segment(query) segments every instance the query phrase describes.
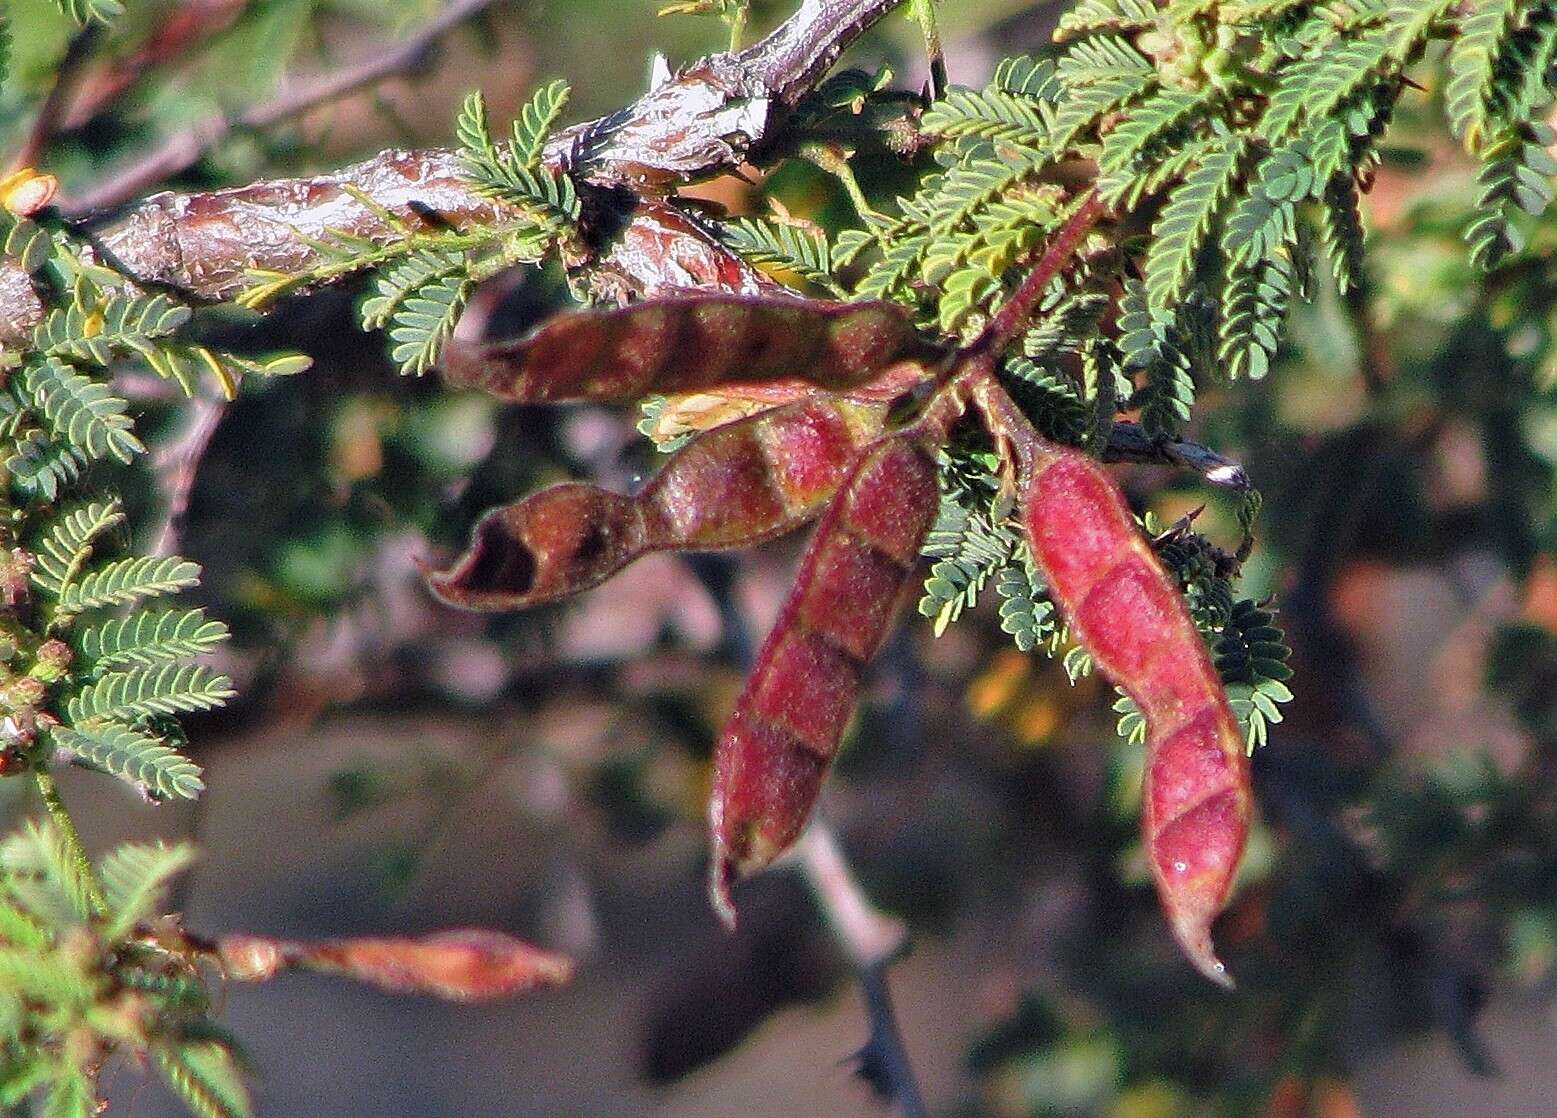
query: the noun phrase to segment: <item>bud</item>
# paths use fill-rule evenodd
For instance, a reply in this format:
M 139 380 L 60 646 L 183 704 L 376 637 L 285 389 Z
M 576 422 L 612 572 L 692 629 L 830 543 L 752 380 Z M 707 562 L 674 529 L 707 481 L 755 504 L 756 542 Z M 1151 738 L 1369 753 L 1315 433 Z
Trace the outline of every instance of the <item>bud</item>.
M 73 653 L 69 646 L 63 641 L 56 638 L 45 641 L 38 649 L 35 662 L 28 674 L 33 678 L 45 683 L 55 683 L 64 677 L 72 661 Z
M 0 597 L 6 606 L 13 608 L 25 601 L 29 591 L 30 574 L 34 561 L 33 555 L 22 549 L 13 547 L 8 553 L 0 551 Z
M 34 708 L 42 702 L 47 693 L 47 685 L 42 681 L 31 676 L 25 676 L 12 680 L 0 693 L 0 699 L 12 711 L 24 708 Z

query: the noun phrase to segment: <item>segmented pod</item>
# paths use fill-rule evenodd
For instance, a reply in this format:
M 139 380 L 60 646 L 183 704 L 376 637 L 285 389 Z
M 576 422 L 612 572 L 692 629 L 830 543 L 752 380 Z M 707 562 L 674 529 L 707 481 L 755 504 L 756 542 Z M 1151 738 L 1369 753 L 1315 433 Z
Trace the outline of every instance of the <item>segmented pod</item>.
M 1099 665 L 1141 708 L 1148 730 L 1142 823 L 1143 835 L 1161 901 L 1177 940 L 1196 967 L 1215 982 L 1231 985 L 1210 940 L 1210 925 L 1223 906 L 1247 836 L 1251 803 L 1249 769 L 1242 735 L 1213 664 L 1174 581 L 1135 524 L 1121 491 L 1102 466 L 1080 452 L 1043 443 L 1029 458 L 1021 508 L 1033 555 L 1074 635 Z
M 747 545 L 783 534 L 814 518 L 836 491 L 862 447 L 880 434 L 887 406 L 819 397 L 767 411 L 702 433 L 676 452 L 636 496 L 625 496 L 583 483 L 559 484 L 487 513 L 476 527 L 470 547 L 448 572 L 430 574 L 429 585 L 444 601 L 466 608 L 485 610 L 516 609 L 550 601 L 596 586 L 637 558 L 654 551 L 715 549 Z
M 454 339 L 445 347 L 441 364 L 446 380 L 482 389 L 502 399 L 524 402 L 583 400 L 628 402 L 653 393 L 679 393 L 723 385 L 790 381 L 834 392 L 862 385 L 899 360 L 939 356 L 918 338 L 906 308 L 886 303 L 838 303 L 759 296 L 682 295 L 609 310 L 583 310 L 558 315 L 524 338 L 473 344 Z
M 729 889 L 733 880 L 764 867 L 797 838 L 810 813 L 841 736 L 855 708 L 863 668 L 886 634 L 938 506 L 936 470 L 932 454 L 910 435 L 887 436 L 863 454 L 824 515 L 802 561 L 793 590 L 759 654 L 743 692 L 717 744 L 710 816 L 712 834 L 711 895 L 716 909 L 728 924 L 735 920 Z

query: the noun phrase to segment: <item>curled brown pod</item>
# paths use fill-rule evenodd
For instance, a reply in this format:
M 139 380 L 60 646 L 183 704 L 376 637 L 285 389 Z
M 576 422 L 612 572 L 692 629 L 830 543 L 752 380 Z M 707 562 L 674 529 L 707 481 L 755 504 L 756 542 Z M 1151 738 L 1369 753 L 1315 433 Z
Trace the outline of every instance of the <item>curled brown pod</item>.
M 837 489 L 861 447 L 879 435 L 888 405 L 818 397 L 760 413 L 700 434 L 674 454 L 638 494 L 629 498 L 583 482 L 559 484 L 487 513 L 477 525 L 470 548 L 448 571 L 429 575 L 429 586 L 445 601 L 464 608 L 494 610 L 522 608 L 554 600 L 596 586 L 634 560 L 653 551 L 715 549 L 746 545 L 783 534 L 814 518 Z

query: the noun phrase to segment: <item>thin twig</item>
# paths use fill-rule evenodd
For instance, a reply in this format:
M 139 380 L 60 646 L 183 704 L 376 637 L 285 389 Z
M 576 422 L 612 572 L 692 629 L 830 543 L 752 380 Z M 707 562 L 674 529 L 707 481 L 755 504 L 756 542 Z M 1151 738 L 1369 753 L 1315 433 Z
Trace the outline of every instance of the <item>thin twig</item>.
M 177 551 L 179 534 L 186 514 L 201 461 L 227 409 L 227 401 L 205 398 L 196 398 L 190 401 L 189 415 L 185 428 L 178 438 L 159 449 L 155 462 L 160 485 L 164 494 L 165 518 L 152 554 L 169 555 Z
M 102 912 L 107 908 L 106 899 L 76 827 L 60 796 L 57 784 L 46 763 L 40 758 L 34 761 L 33 772 L 36 787 L 65 849 L 89 905 L 93 911 Z
M 853 963 L 862 970 L 882 966 L 896 958 L 906 943 L 906 929 L 902 921 L 885 915 L 874 908 L 854 877 L 832 828 L 824 820 L 815 820 L 794 846 L 794 854 L 831 927 Z
M 51 142 L 65 116 L 86 62 L 90 57 L 101 34 L 101 25 L 92 21 L 73 35 L 60 62 L 56 66 L 52 85 L 11 164 L 12 170 L 33 165 Z
M 928 1114 L 892 1003 L 885 969 L 901 952 L 908 936 L 903 922 L 876 911 L 855 878 L 832 829 L 824 820 L 814 820 L 794 847 L 794 855 L 832 931 L 853 962 L 863 990 L 870 1030 L 864 1057 L 868 1062 L 867 1073 L 880 1076 L 884 1086 L 901 1108 L 902 1118 L 924 1118 Z
M 451 31 L 492 6 L 498 0 L 453 0 L 435 17 L 403 41 L 381 47 L 359 61 L 292 84 L 273 99 L 235 116 L 219 115 L 178 132 L 153 151 L 131 163 L 85 194 L 62 202 L 61 207 L 67 214 L 80 214 L 121 203 L 190 167 L 235 130 L 260 130 L 277 125 L 317 107 L 424 66 L 433 47 Z
M 939 99 L 945 92 L 949 84 L 943 48 L 934 9 L 934 0 L 913 0 L 912 12 L 920 26 L 926 49 L 929 72 L 929 95 L 932 100 Z
M 1012 295 L 999 309 L 989 324 L 970 348 L 970 354 L 986 354 L 991 361 L 1017 336 L 1041 301 L 1051 281 L 1067 267 L 1094 225 L 1106 215 L 1107 208 L 1095 189 L 1088 192 L 1072 214 L 1049 241 L 1044 254 Z
M 126 91 L 141 81 L 156 68 L 167 67 L 209 43 L 213 37 L 231 27 L 248 7 L 250 0 L 177 0 L 136 49 L 123 58 L 110 59 L 95 69 L 80 83 L 62 124 L 62 128 L 73 130 L 87 125 Z

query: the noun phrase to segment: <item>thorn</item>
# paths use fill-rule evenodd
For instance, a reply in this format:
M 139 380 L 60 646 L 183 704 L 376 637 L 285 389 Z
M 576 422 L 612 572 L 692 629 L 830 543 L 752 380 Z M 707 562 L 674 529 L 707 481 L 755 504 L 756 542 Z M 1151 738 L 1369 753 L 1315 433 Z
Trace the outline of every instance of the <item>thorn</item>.
M 651 62 L 651 69 L 649 81 L 649 90 L 652 92 L 671 80 L 672 74 L 667 57 L 662 53 L 656 52 Z

